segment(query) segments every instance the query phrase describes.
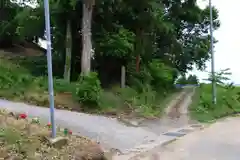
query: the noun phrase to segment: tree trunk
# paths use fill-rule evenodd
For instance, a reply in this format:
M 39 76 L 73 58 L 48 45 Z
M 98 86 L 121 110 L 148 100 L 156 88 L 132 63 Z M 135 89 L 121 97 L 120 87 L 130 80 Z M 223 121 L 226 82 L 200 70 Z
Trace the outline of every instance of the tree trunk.
M 143 33 L 143 32 L 141 28 L 138 28 L 136 31 L 136 36 L 135 47 L 136 63 L 136 72 L 139 72 L 140 68 L 140 60 L 143 50 L 143 45 L 142 41 L 143 35 L 142 37 Z
M 94 0 L 84 0 L 83 3 L 83 9 L 82 26 L 82 45 L 83 47 L 82 52 L 81 69 L 82 74 L 87 75 L 91 70 L 91 58 L 92 48 L 91 31 L 92 13 L 94 4 Z
M 64 79 L 68 81 L 69 82 L 70 82 L 71 72 L 71 58 L 72 44 L 71 29 L 71 22 L 69 19 L 67 22 L 66 38 L 66 53 L 65 64 L 64 75 Z

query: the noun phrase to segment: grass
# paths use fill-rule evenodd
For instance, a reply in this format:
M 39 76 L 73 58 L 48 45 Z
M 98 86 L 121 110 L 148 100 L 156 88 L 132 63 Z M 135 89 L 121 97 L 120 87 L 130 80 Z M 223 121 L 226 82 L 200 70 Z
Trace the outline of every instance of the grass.
M 18 159 L 38 160 L 47 159 L 69 159 L 69 156 L 76 156 L 77 159 L 83 157 L 87 159 L 93 160 L 95 158 L 90 158 L 96 156 L 100 157 L 103 153 L 98 144 L 83 137 L 75 136 L 71 135 L 67 135 L 68 143 L 59 148 L 54 147 L 45 141 L 43 137 L 49 137 L 50 133 L 50 129 L 44 126 L 36 124 L 31 124 L 29 120 L 23 119 L 17 119 L 9 115 L 5 112 L 1 112 L 0 117 L 0 141 L 1 145 L 0 150 L 0 158 L 6 159 L 6 157 L 11 157 L 10 159 L 14 157 L 18 157 Z M 58 136 L 65 136 L 60 132 L 58 132 Z
M 236 114 L 240 112 L 240 102 L 238 96 L 239 94 L 240 96 L 240 87 L 232 87 L 222 86 L 218 85 L 217 88 L 217 104 L 215 105 L 212 104 L 212 98 L 211 85 L 207 84 L 204 84 L 200 86 L 202 87 L 197 88 L 196 92 L 193 98 L 193 102 L 191 106 L 190 107 L 190 111 L 192 118 L 197 120 L 201 122 L 209 122 L 214 121 L 217 119 L 229 116 Z
M 105 91 L 101 98 L 101 100 L 100 104 L 102 104 L 100 112 L 104 112 L 108 114 L 113 114 L 118 113 L 118 115 L 130 118 L 133 117 L 155 118 L 161 116 L 161 115 L 166 107 L 173 98 L 173 97 L 177 95 L 180 90 L 169 91 L 169 93 L 166 93 L 165 96 L 162 95 L 154 91 L 149 88 L 144 91 L 146 92 L 140 93 L 136 92 L 134 89 L 127 87 L 128 88 L 113 87 L 115 88 L 111 91 Z
M 21 66 L 19 61 L 13 60 L 12 58 L 4 56 L 0 56 L 0 73 L 1 71 L 0 80 L 0 97 L 11 100 L 19 101 L 23 101 L 28 103 L 37 105 L 42 106 L 48 106 L 48 84 L 47 77 L 43 76 L 36 77 L 32 75 L 28 69 Z M 66 81 L 59 79 L 54 79 L 55 103 L 57 108 L 66 108 L 75 110 L 80 109 L 79 105 L 74 98 L 72 93 L 74 93 L 75 87 L 75 83 L 67 83 Z
M 63 109 L 88 112 L 91 113 L 105 114 L 114 116 L 119 115 L 154 117 L 159 116 L 162 112 L 162 111 L 177 91 L 170 91 L 163 96 L 162 94 L 154 91 L 147 86 L 144 92 L 140 94 L 133 89 L 128 87 L 123 89 L 117 86 L 113 87 L 108 90 L 104 90 L 100 97 L 99 106 L 95 107 L 84 106 L 77 101 L 76 92 L 76 83 L 69 83 L 61 79 L 54 78 L 55 106 L 56 108 Z M 0 53 L 0 97 L 8 100 L 19 101 L 40 106 L 49 106 L 48 95 L 48 81 L 46 76 L 46 66 L 42 61 L 43 59 L 36 56 L 30 57 L 11 56 L 8 54 Z

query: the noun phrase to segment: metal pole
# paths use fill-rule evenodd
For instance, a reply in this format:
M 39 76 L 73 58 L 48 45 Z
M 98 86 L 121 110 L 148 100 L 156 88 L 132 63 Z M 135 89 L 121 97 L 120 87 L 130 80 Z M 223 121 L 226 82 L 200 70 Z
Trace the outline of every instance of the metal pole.
M 215 65 L 214 52 L 213 47 L 214 43 L 213 40 L 214 42 L 213 35 L 213 17 L 212 13 L 213 15 L 212 11 L 213 13 L 212 6 L 212 0 L 209 0 L 210 16 L 210 28 L 211 44 L 211 64 L 212 80 L 212 100 L 213 104 L 216 104 L 216 88 L 215 73 Z
M 55 118 L 54 115 L 54 97 L 53 84 L 52 67 L 52 61 L 51 44 L 51 36 L 50 25 L 49 6 L 49 2 L 48 0 L 44 0 L 44 4 L 45 20 L 45 25 L 47 40 L 47 56 L 48 74 L 48 84 L 50 107 L 51 126 L 52 130 L 52 138 L 55 138 L 56 136 Z

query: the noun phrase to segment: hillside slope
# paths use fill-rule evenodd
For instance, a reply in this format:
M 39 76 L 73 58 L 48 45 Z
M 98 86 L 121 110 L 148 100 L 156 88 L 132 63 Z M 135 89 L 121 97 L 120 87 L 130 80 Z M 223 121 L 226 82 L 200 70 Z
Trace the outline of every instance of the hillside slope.
M 53 67 L 54 77 L 55 108 L 86 112 L 91 113 L 104 114 L 112 116 L 134 116 L 153 117 L 161 115 L 161 114 L 170 98 L 174 93 L 180 90 L 172 90 L 167 93 L 158 93 L 147 88 L 146 92 L 140 93 L 129 87 L 123 89 L 117 86 L 109 89 L 102 89 L 102 91 L 98 103 L 101 106 L 91 106 L 83 105 L 78 102 L 79 98 L 75 90 L 83 84 L 76 82 L 67 82 L 57 76 L 60 70 L 58 66 L 54 65 Z M 6 52 L 0 51 L 0 97 L 3 99 L 11 100 L 19 102 L 23 102 L 34 105 L 49 107 L 48 92 L 48 82 L 47 73 L 46 56 L 31 56 L 15 54 L 11 52 Z M 54 60 L 53 64 L 58 64 Z

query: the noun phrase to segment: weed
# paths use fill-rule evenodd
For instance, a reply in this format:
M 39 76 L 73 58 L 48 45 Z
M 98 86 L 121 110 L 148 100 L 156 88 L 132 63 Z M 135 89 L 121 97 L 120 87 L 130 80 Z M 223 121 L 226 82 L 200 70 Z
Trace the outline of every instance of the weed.
M 70 156 L 76 156 L 77 159 L 81 157 L 88 159 L 94 159 L 87 156 L 94 155 L 98 155 L 99 159 L 103 158 L 103 151 L 99 148 L 98 144 L 83 137 L 68 135 L 68 143 L 64 145 L 60 149 L 53 146 L 43 139 L 46 139 L 50 134 L 49 129 L 45 127 L 40 124 L 36 125 L 37 124 L 31 124 L 25 120 L 21 121 L 7 115 L 7 113 L 0 113 L 0 119 L 3 120 L 3 118 L 8 125 L 0 125 L 0 140 L 1 144 L 0 153 L 0 157 L 4 159 L 10 158 L 11 159 L 27 159 L 31 160 L 54 159 L 69 159 Z M 64 134 L 58 131 L 58 136 L 64 136 Z
M 240 87 L 236 87 L 229 89 L 228 86 L 221 85 L 217 85 L 217 103 L 216 105 L 212 104 L 212 98 L 211 85 L 209 84 L 203 84 L 205 85 L 201 85 L 201 87 L 197 89 L 195 94 L 193 98 L 193 103 L 190 107 L 190 112 L 192 117 L 202 122 L 206 122 L 210 121 L 227 116 L 231 116 L 232 115 L 240 112 L 240 103 L 238 99 L 238 94 L 240 91 Z
M 83 110 L 87 112 L 119 114 L 131 114 L 134 112 L 135 114 L 148 117 L 157 116 L 161 113 L 166 104 L 165 98 L 175 91 L 168 89 L 169 93 L 164 89 L 159 93 L 155 91 L 160 82 L 153 87 L 150 82 L 151 78 L 150 75 L 146 76 L 148 72 L 146 71 L 139 75 L 141 78 L 135 78 L 136 83 L 133 85 L 139 84 L 139 86 L 134 88 L 129 87 L 123 88 L 116 86 L 107 90 L 102 90 L 98 76 L 94 71 L 88 76 L 81 76 L 77 82 L 72 82 L 70 83 L 62 79 L 58 79 L 54 78 L 55 106 L 57 108 L 72 110 Z M 43 66 L 45 62 L 43 64 L 43 57 L 25 58 L 27 57 L 14 57 L 3 55 L 5 56 L 0 56 L 0 97 L 11 100 L 21 101 L 40 106 L 49 106 L 48 87 L 48 79 L 45 72 L 46 68 Z M 160 80 L 165 82 L 163 77 L 167 77 L 170 75 L 165 75 L 163 76 L 153 69 L 157 63 L 153 63 L 155 64 L 149 68 L 152 68 L 152 74 Z M 141 80 L 145 77 L 147 82 Z M 35 69 L 39 73 L 34 73 Z M 162 68 L 158 65 L 158 69 Z

